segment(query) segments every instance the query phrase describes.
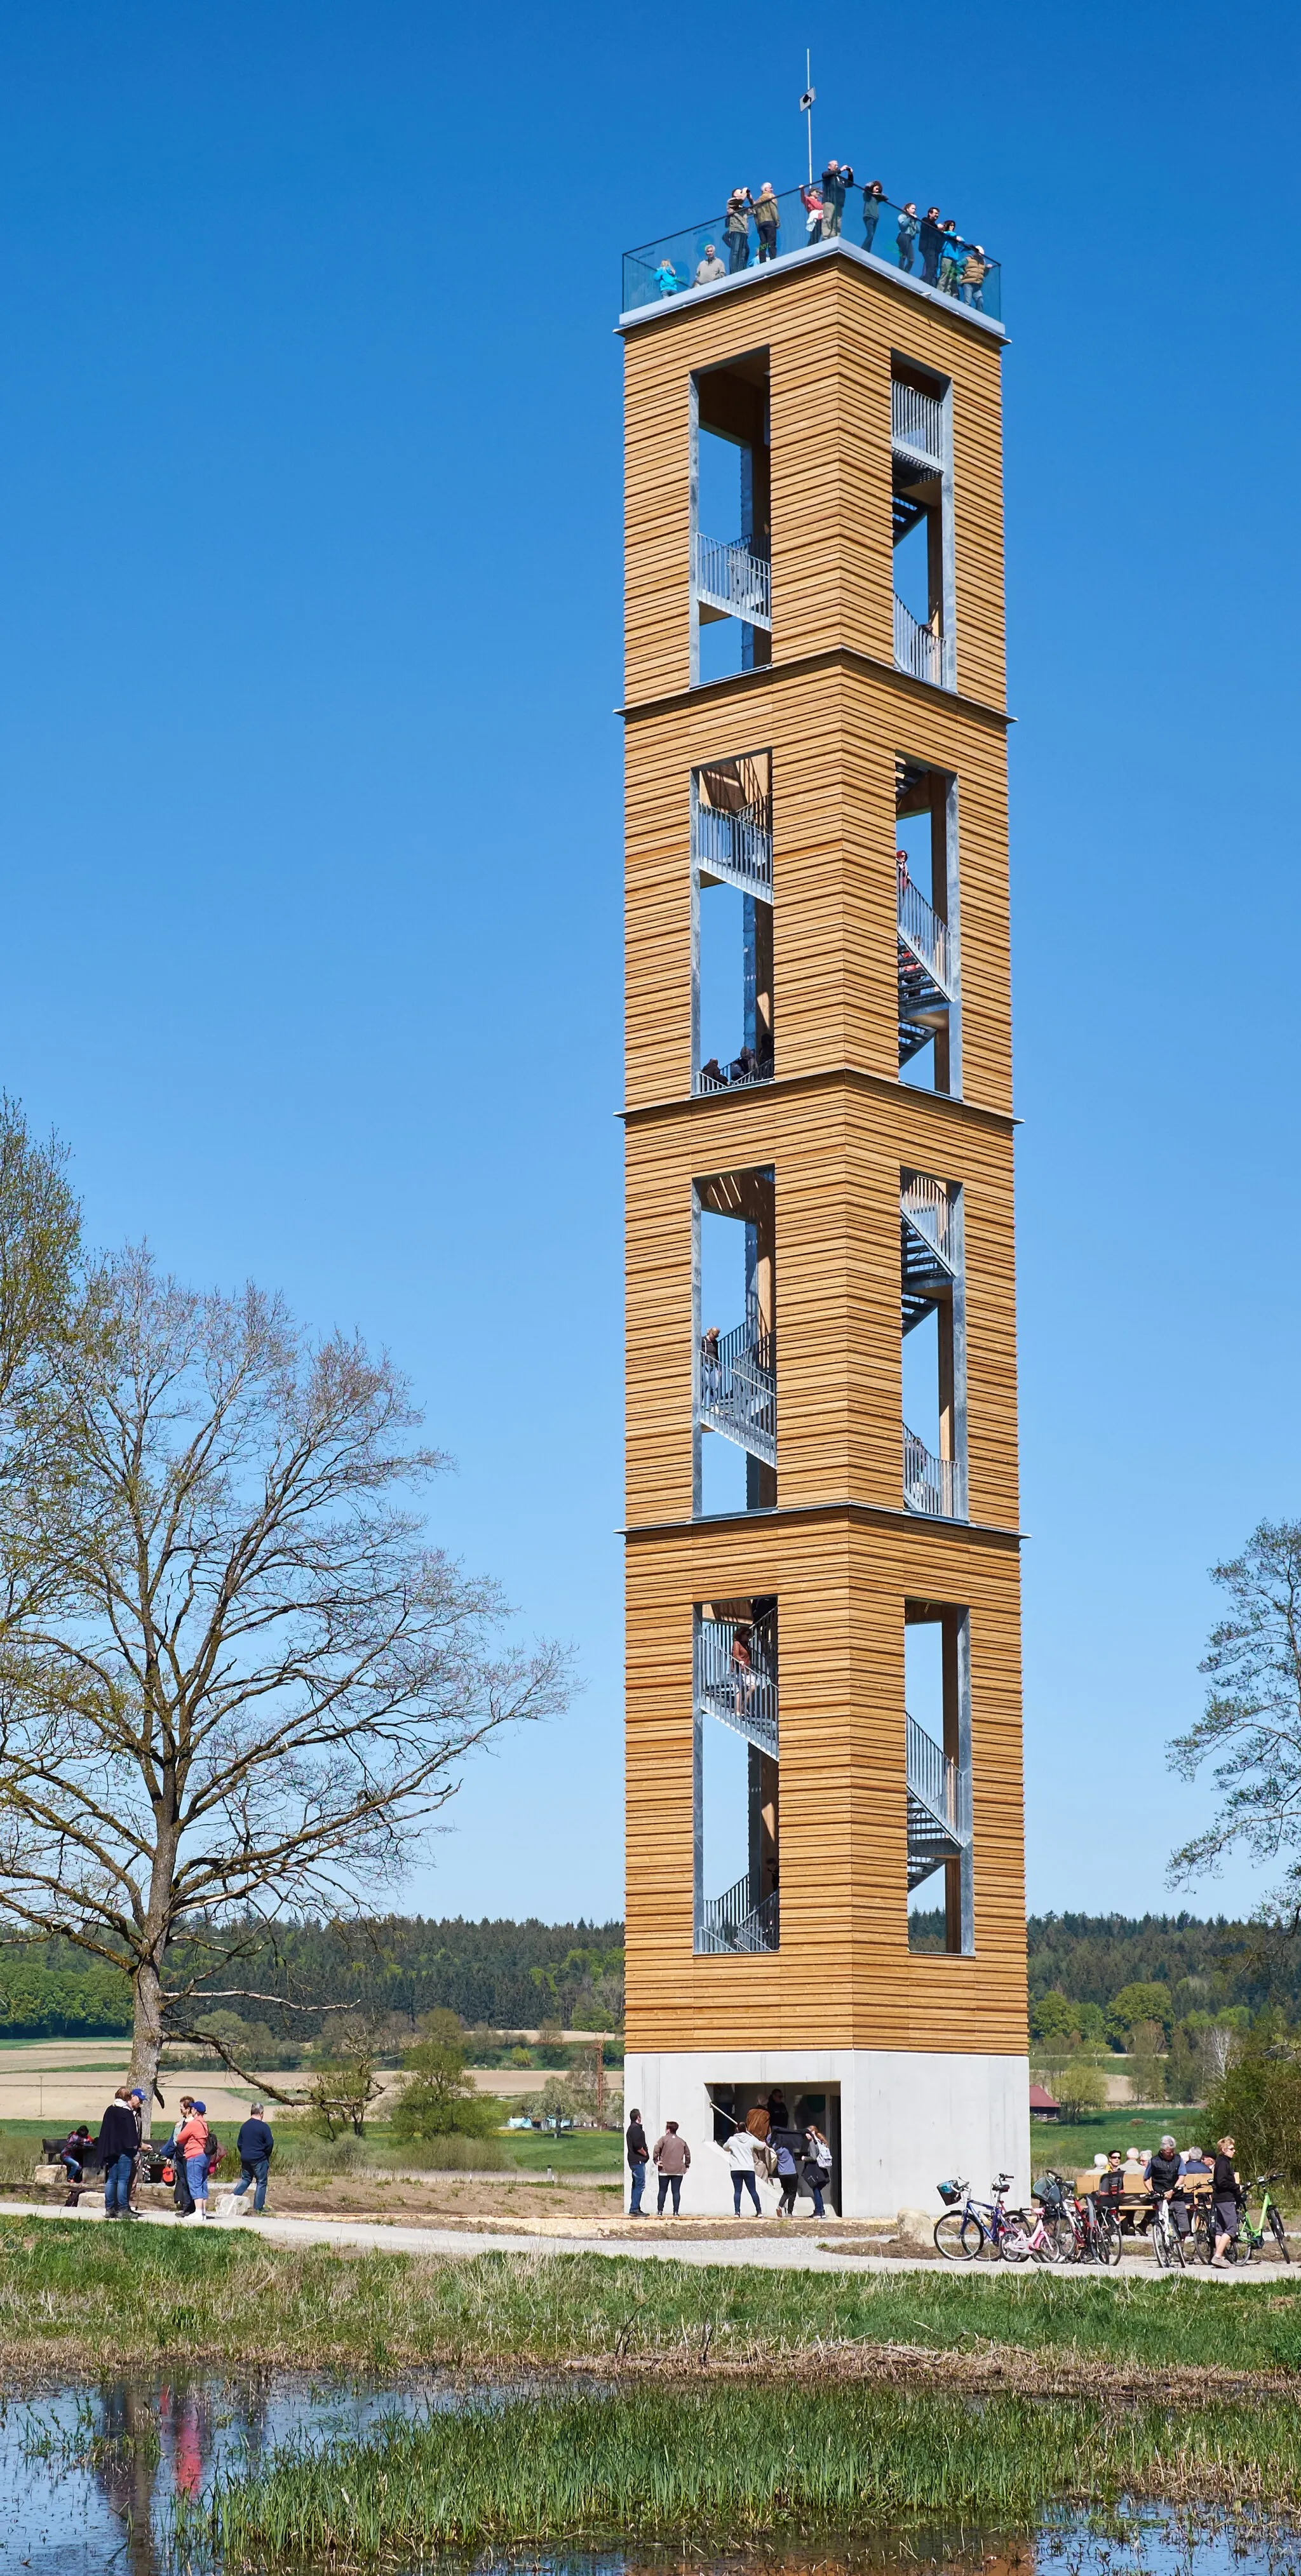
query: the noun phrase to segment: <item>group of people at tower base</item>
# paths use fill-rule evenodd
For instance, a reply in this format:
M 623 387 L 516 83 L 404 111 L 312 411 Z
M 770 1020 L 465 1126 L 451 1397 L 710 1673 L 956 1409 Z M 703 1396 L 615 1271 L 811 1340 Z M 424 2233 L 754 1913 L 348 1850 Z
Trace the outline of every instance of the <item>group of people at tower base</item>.
M 144 2091 L 124 2084 L 107 2106 L 96 2137 L 83 2122 L 55 2144 L 49 2161 L 62 2166 L 69 2184 L 67 2205 L 78 2206 L 90 2169 L 97 2167 L 103 2178 L 105 2216 L 109 2219 L 134 2219 L 142 2215 L 132 2202 L 141 2181 L 171 2183 L 177 2215 L 207 2219 L 210 2180 L 225 2155 L 220 2139 L 208 2123 L 205 2102 L 182 2094 L 176 2123 L 162 2146 L 143 2139 Z M 261 2103 L 254 2103 L 235 2140 L 241 2176 L 232 2189 L 232 2214 L 247 2215 L 250 2186 L 254 2215 L 263 2211 L 275 2141 Z
M 920 273 L 923 283 L 981 310 L 984 286 L 990 267 L 981 246 L 960 240 L 955 220 L 931 205 L 919 216 L 916 201 L 908 200 L 897 212 L 894 239 L 895 263 L 904 274 Z M 757 244 L 758 266 L 777 258 L 782 209 L 770 181 L 764 181 L 756 198 L 745 185 L 732 189 L 720 229 L 727 258 L 713 241 L 706 242 L 690 284 L 698 288 L 746 270 L 751 263 L 751 224 Z M 856 182 L 852 165 L 831 159 L 818 182 L 799 188 L 807 247 L 843 236 L 845 215 Z M 871 253 L 880 221 L 891 204 L 879 179 L 862 185 L 862 246 Z M 661 296 L 671 295 L 687 284 L 666 252 L 653 274 Z
M 1230 2134 L 1219 2139 L 1213 2160 L 1195 2146 L 1181 2153 L 1172 2135 L 1165 2135 L 1142 2168 L 1142 2179 L 1149 2187 L 1153 2212 L 1159 2199 L 1168 2199 L 1172 2223 L 1181 2237 L 1191 2233 L 1193 2200 L 1206 2197 L 1208 2180 L 1214 2225 L 1213 2267 L 1229 2269 L 1228 2250 L 1238 2233 L 1245 2197 L 1234 2162 L 1236 2141 Z M 1091 2195 L 1100 2209 L 1119 2221 L 1122 2200 L 1134 2187 L 1121 2149 L 1113 2148 L 1096 2176 Z
M 733 2124 L 721 2150 L 730 2166 L 735 2216 L 740 2217 L 743 2191 L 748 2193 L 755 2217 L 764 2215 L 758 2181 L 776 2181 L 779 2186 L 778 2217 L 794 2218 L 797 2195 L 811 2199 L 815 2218 L 825 2217 L 824 2195 L 834 2166 L 831 2146 L 815 2123 L 794 2127 L 781 2088 L 774 2088 L 765 2102 L 748 2110 L 743 2123 Z M 682 2184 L 691 2163 L 691 2152 L 675 2120 L 668 2120 L 654 2150 L 650 2149 L 640 2110 L 632 2108 L 625 2133 L 627 2161 L 631 2179 L 629 2217 L 644 2217 L 643 2196 L 649 2163 L 654 2163 L 658 2179 L 656 2215 L 662 2217 L 671 2193 L 673 2217 L 680 2217 Z

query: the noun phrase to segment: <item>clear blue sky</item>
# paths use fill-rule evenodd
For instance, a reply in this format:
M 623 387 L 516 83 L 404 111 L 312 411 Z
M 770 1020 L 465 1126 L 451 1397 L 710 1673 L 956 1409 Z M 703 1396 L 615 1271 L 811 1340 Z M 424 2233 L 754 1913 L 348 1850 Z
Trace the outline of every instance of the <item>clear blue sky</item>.
M 0 17 L 0 290 L 6 395 L 0 431 L 0 800 L 7 934 L 2 1079 L 70 1139 L 94 1237 L 142 1234 L 192 1280 L 277 1282 L 315 1322 L 359 1324 L 406 1363 L 460 1472 L 439 1503 L 445 1541 L 501 1576 L 528 1624 L 576 1639 L 589 1686 L 573 1717 L 484 1764 L 412 1900 L 434 1910 L 604 1914 L 621 1906 L 619 1060 L 619 249 L 706 213 L 732 183 L 799 178 L 804 43 L 813 44 L 818 146 L 945 210 L 1004 260 L 1014 824 L 1031 1904 L 1131 1910 L 1163 1903 L 1163 1854 L 1205 1807 L 1165 1780 L 1163 1741 L 1198 1705 L 1210 1561 L 1301 1500 L 1296 1372 L 1296 492 L 1295 11 L 995 5 L 963 18 L 875 10 L 444 13 L 410 0 L 44 0 Z M 1243 1871 L 1201 1900 L 1240 1904 L 1259 1883 Z

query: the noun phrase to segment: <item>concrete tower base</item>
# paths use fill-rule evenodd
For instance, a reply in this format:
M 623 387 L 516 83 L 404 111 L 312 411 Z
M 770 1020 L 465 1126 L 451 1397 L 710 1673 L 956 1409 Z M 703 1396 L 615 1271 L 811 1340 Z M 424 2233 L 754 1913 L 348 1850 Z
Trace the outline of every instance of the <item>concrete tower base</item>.
M 625 2062 L 625 2106 L 639 2106 L 652 2149 L 668 2118 L 676 2119 L 692 2153 L 682 2206 L 694 2213 L 731 2212 L 732 2188 L 729 2162 L 714 2140 L 714 2102 L 735 2087 L 742 2107 L 779 2086 L 794 2117 L 801 2096 L 823 2096 L 827 2114 L 818 2122 L 839 2149 L 840 2212 L 848 2217 L 889 2217 L 904 2208 L 942 2209 L 935 2186 L 944 2178 L 968 2179 L 980 2199 L 1000 2171 L 1013 2175 L 1012 2201 L 1026 2197 L 1031 2177 L 1027 2057 L 848 2049 L 629 2054 Z M 776 2207 L 776 2185 L 760 2185 L 764 2209 Z

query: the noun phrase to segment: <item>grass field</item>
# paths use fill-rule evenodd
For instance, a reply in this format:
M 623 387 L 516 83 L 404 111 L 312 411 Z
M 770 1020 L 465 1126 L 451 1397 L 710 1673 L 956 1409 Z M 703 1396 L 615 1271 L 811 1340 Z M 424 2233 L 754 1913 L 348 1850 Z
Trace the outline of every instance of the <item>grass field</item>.
M 1048 2505 L 1148 2497 L 1206 2506 L 1265 2502 L 1281 2514 L 1301 2500 L 1301 2421 L 1294 2406 L 1275 2399 L 1246 2412 L 1215 2401 L 1185 2410 L 1174 2424 L 1164 2405 L 1113 2407 L 1102 2400 L 1041 2405 L 1010 2397 L 987 2400 L 977 2424 L 966 2400 L 795 2386 L 681 2392 L 656 2388 L 578 2400 L 519 2400 L 499 2410 L 445 2414 L 333 2446 L 324 2456 L 282 2452 L 261 2468 L 222 2484 L 208 2509 L 178 2508 L 181 2535 L 217 2548 L 225 2573 L 293 2561 L 410 2564 L 436 2545 L 690 2538 L 732 2547 L 771 2534 L 851 2533 L 915 2519 L 1007 2531 L 1032 2526 Z
M 543 2176 L 550 2166 L 560 2181 L 570 2174 L 602 2174 L 617 2180 L 623 2169 L 623 2145 L 622 2132 L 592 2131 L 562 2132 L 558 2138 L 529 2132 L 508 2132 L 502 2140 L 510 2163 L 521 2170 Z
M 129 2352 L 137 2365 L 182 2354 L 236 2368 L 257 2364 L 386 2370 L 435 2364 L 477 2373 L 550 2365 L 661 2370 L 720 2366 L 797 2387 L 802 2357 L 859 2371 L 910 2353 L 907 2369 L 976 2368 L 1062 2377 L 1167 2376 L 1175 2366 L 1199 2373 L 1301 2373 L 1301 2283 L 1272 2267 L 1236 2290 L 1184 2277 L 1143 2281 L 1063 2274 L 965 2276 L 941 2271 L 877 2275 L 823 2275 L 594 2257 L 497 2254 L 462 2260 L 255 2243 L 230 2231 L 112 2230 L 8 2218 L 0 2223 L 0 2361 L 87 2373 L 106 2355 Z
M 1056 2166 L 1064 2171 L 1087 2170 L 1097 2153 L 1106 2154 L 1114 2145 L 1126 2150 L 1131 2144 L 1149 2152 L 1168 2130 L 1182 2147 L 1200 2141 L 1205 2115 L 1200 2109 L 1179 2106 L 1135 2107 L 1120 2105 L 1110 2112 L 1072 2126 L 1049 2121 L 1032 2121 L 1030 2138 L 1032 2167 L 1036 2175 L 1047 2166 Z M 971 2179 L 979 2192 L 989 2177 Z

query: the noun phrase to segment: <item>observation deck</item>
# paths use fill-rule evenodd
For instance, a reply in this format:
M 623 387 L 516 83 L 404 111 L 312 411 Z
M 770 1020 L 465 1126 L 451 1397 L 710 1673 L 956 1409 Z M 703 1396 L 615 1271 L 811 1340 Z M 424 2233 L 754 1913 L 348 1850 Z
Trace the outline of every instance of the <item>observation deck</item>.
M 947 230 L 937 243 L 921 218 L 885 198 L 868 198 L 860 181 L 848 186 L 843 207 L 825 206 L 820 223 L 813 222 L 799 187 L 748 202 L 743 235 L 735 218 L 731 231 L 726 207 L 701 222 L 623 253 L 622 320 L 641 318 L 673 298 L 719 295 L 747 276 L 818 257 L 847 252 L 923 296 L 957 308 L 979 325 L 1003 334 L 1001 266 L 982 246 Z

